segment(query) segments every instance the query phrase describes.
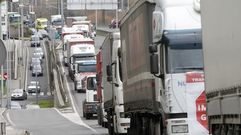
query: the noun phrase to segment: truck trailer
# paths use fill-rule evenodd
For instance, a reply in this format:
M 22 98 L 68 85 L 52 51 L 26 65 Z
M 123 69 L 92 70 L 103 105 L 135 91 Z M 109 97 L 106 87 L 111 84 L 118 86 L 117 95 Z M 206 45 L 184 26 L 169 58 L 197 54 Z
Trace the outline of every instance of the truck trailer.
M 120 58 L 118 55 L 118 49 L 119 51 L 121 46 L 120 41 L 120 33 L 121 32 L 118 31 L 110 33 L 106 36 L 101 48 L 102 54 L 102 62 L 103 66 L 102 71 L 103 90 L 104 98 L 104 109 L 107 114 L 107 118 L 108 124 L 107 122 L 108 131 L 110 135 L 115 134 L 126 134 L 127 132 L 127 128 L 129 128 L 130 120 L 129 118 L 125 118 L 124 112 L 123 97 L 123 84 L 121 80 L 121 67 Z
M 210 1 L 206 0 L 202 0 L 201 3 L 201 8 L 203 44 L 203 48 L 205 81 L 205 88 L 207 103 L 207 112 L 209 123 L 209 127 L 212 135 L 241 135 L 241 108 L 240 104 L 241 98 L 240 99 L 241 90 L 240 92 L 241 80 L 241 60 L 240 62 L 241 54 L 240 52 L 241 48 L 240 44 L 241 40 L 241 24 L 240 26 L 241 18 L 241 11 L 240 4 L 241 6 L 241 1 L 237 0 L 231 0 L 227 1 L 223 0 L 214 0 Z
M 103 69 L 102 60 L 102 52 L 100 47 L 99 51 L 96 56 L 96 62 L 97 60 L 96 69 L 97 86 L 97 97 L 98 101 L 97 108 L 97 116 L 98 124 L 102 126 L 103 127 L 107 127 L 107 114 L 104 109 L 104 96 L 103 91 L 102 74 L 102 67 Z
M 161 135 L 165 134 L 172 135 L 206 135 L 209 133 L 205 107 L 206 107 L 204 87 L 203 62 L 200 13 L 193 8 L 193 0 L 139 0 L 133 5 L 125 16 L 121 20 L 120 30 L 121 36 L 121 56 L 122 73 L 124 105 L 124 109 L 125 115 L 131 119 L 128 131 L 128 135 Z

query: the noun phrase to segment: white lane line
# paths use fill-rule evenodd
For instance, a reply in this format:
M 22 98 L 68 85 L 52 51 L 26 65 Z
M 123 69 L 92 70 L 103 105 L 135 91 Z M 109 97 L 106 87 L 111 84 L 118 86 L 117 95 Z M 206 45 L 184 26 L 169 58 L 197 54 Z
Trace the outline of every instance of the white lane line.
M 65 74 L 64 74 L 64 78 L 65 82 L 67 85 L 67 89 L 70 99 L 71 100 L 74 111 L 74 115 L 75 113 L 78 117 L 76 118 L 80 120 L 77 121 L 75 117 L 75 119 L 70 119 L 70 117 L 68 117 L 69 120 L 73 122 L 78 124 L 79 123 L 83 123 L 82 125 L 88 128 L 92 131 L 96 133 L 98 133 L 97 131 L 86 124 L 84 123 L 80 117 L 81 117 L 77 111 L 75 103 L 73 99 L 72 94 L 70 91 L 70 87 L 68 81 L 67 83 L 67 79 L 66 74 Z M 65 73 L 64 70 L 64 69 L 60 56 L 61 56 L 63 55 L 59 55 L 60 62 L 61 64 L 61 69 L 64 71 L 62 72 Z M 65 115 L 63 115 L 60 113 L 63 117 Z M 57 109 L 56 110 L 59 112 Z
M 51 85 L 48 83 L 50 83 L 49 72 L 48 58 L 47 55 L 48 57 L 47 52 L 45 45 L 45 41 L 43 45 L 43 46 L 45 53 L 45 60 L 47 71 L 48 85 L 48 89 L 50 90 L 49 86 Z
M 64 113 L 66 114 L 61 113 L 58 109 L 54 108 L 59 114 L 67 119 L 72 122 L 78 125 L 83 126 L 87 128 L 96 133 L 99 133 L 97 131 L 85 123 L 83 122 L 78 113 L 74 112 L 76 113 Z
M 67 81 L 67 79 L 63 65 L 59 54 L 59 59 L 61 66 L 62 71 L 64 74 L 64 79 L 66 84 L 67 84 L 67 88 L 69 96 L 73 106 L 74 112 L 77 112 L 77 109 L 76 109 L 74 101 L 72 95 L 70 91 L 70 87 L 68 82 Z
M 10 125 L 15 126 L 15 125 L 11 119 L 10 120 L 9 112 L 6 113 L 7 121 L 8 121 Z

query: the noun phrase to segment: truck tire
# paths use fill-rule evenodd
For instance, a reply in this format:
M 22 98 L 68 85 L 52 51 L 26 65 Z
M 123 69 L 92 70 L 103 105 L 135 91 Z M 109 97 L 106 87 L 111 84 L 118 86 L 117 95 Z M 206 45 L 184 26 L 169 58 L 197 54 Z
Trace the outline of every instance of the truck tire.
M 109 135 L 114 135 L 114 131 L 113 124 L 112 123 L 108 123 L 108 131 Z
M 77 89 L 77 85 L 76 87 L 77 84 L 75 80 L 74 82 L 74 90 L 78 92 Z
M 90 119 L 92 116 L 92 114 L 87 113 L 86 115 L 86 119 Z
M 85 102 L 82 102 L 82 105 L 83 117 L 86 117 L 86 114 L 84 110 L 84 106 Z

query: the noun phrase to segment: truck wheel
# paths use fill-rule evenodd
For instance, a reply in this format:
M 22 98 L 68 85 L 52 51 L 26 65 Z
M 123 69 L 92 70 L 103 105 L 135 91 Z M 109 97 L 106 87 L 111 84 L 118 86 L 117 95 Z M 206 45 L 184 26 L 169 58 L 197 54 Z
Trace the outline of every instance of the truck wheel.
M 90 119 L 92 115 L 92 114 L 87 113 L 86 115 L 86 119 Z
M 82 105 L 83 117 L 86 117 L 86 115 L 84 111 L 84 102 L 82 102 Z
M 109 135 L 114 135 L 114 130 L 112 124 L 113 123 L 108 123 L 108 131 Z
M 77 89 L 76 83 L 77 84 L 75 80 L 74 85 L 74 90 L 78 92 Z

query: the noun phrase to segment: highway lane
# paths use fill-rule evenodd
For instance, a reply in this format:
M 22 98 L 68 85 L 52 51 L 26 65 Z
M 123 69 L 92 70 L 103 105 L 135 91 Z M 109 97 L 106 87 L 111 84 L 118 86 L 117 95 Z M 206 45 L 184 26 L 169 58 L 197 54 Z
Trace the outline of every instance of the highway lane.
M 83 116 L 82 103 L 85 99 L 86 96 L 85 93 L 77 93 L 74 89 L 74 85 L 73 81 L 69 78 L 68 73 L 68 69 L 69 68 L 62 66 L 66 74 L 66 78 L 68 83 L 71 95 L 73 97 L 73 101 L 77 112 L 78 114 L 81 118 L 81 120 L 89 126 L 97 131 L 97 133 L 101 134 L 108 135 L 108 133 L 107 129 L 100 126 L 97 122 L 97 117 L 95 116 L 88 120 L 86 120 Z M 101 36 L 97 36 L 95 39 L 95 44 L 96 52 L 98 52 L 100 47 L 101 46 L 103 42 L 105 37 Z M 60 53 L 60 59 L 62 59 L 62 55 Z
M 43 71 L 43 76 L 38 77 L 32 76 L 32 71 L 30 70 L 30 66 L 31 58 L 33 57 L 32 55 L 34 51 L 35 47 L 31 47 L 30 45 L 30 41 L 25 41 L 24 45 L 25 45 L 27 51 L 25 55 L 27 55 L 28 56 L 26 61 L 27 61 L 25 66 L 27 66 L 26 69 L 26 71 L 22 71 L 22 72 L 26 72 L 26 84 L 24 85 L 28 85 L 30 81 L 39 81 L 41 89 L 41 91 L 38 95 L 38 98 L 37 95 L 34 93 L 29 93 L 28 95 L 28 99 L 26 100 L 20 101 L 16 101 L 19 102 L 21 106 L 22 104 L 23 109 L 27 107 L 26 106 L 27 104 L 31 104 L 37 102 L 37 97 L 38 99 L 38 100 L 47 99 L 53 99 L 53 96 L 51 96 L 48 85 L 47 66 L 47 65 L 46 61 L 47 57 L 44 58 L 42 63 Z M 45 39 L 41 41 L 41 48 L 43 49 L 44 53 L 45 57 L 46 56 L 46 52 L 45 45 L 46 47 L 45 40 L 47 39 Z M 27 86 L 25 87 L 27 88 Z M 27 91 L 27 89 L 25 90 Z
M 12 123 L 15 128 L 25 129 L 29 131 L 33 134 L 36 135 L 102 135 L 99 133 L 97 133 L 88 128 L 83 125 L 74 123 L 61 116 L 55 109 L 37 109 L 27 110 L 23 109 L 21 110 L 12 110 L 7 112 L 7 117 L 9 116 Z
M 78 93 L 74 91 L 73 82 L 70 78 L 67 77 L 71 94 L 73 97 L 73 101 L 76 109 L 78 113 L 64 112 L 61 113 L 52 108 L 50 109 L 29 109 L 13 110 L 9 110 L 6 112 L 6 116 L 15 128 L 25 129 L 28 130 L 35 135 L 91 135 L 108 135 L 107 130 L 97 124 L 96 116 L 89 120 L 82 117 L 82 102 L 85 98 L 85 93 Z M 103 41 L 104 37 L 96 37 L 96 52 Z M 29 97 L 29 100 L 25 101 L 19 101 L 26 105 L 30 102 L 35 102 L 35 95 Z M 40 77 L 39 80 L 41 84 L 47 85 L 47 79 L 43 77 Z M 32 78 L 31 73 L 28 69 L 28 83 Z M 65 114 L 73 118 L 74 119 L 66 119 Z M 30 54 L 31 54 L 33 48 L 28 47 Z M 65 69 L 67 74 L 67 68 L 63 68 Z M 29 58 L 32 57 L 29 54 Z

